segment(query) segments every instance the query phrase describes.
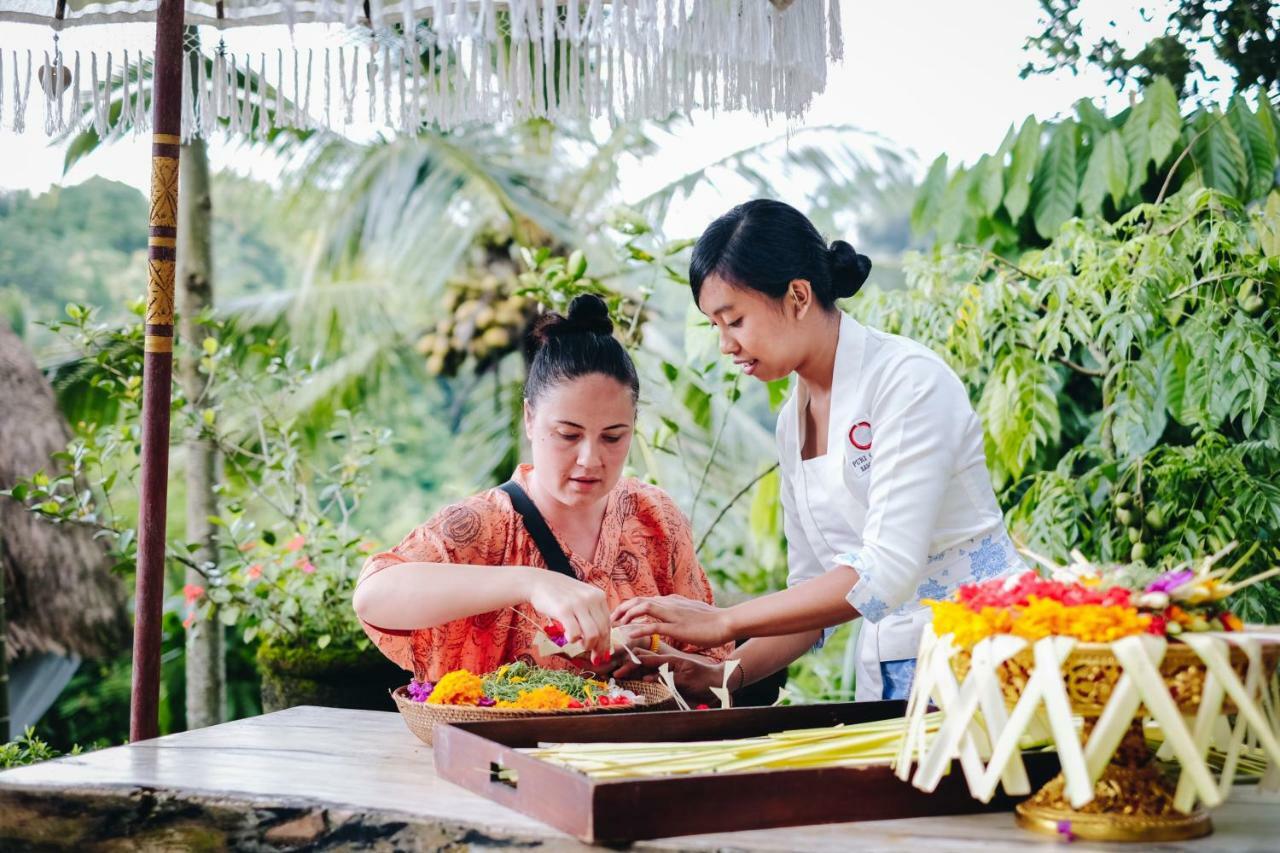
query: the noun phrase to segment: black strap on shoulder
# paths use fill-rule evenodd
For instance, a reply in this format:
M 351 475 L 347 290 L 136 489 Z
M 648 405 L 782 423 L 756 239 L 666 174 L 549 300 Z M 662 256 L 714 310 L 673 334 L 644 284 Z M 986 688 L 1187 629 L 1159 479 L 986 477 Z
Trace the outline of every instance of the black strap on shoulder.
M 567 557 L 542 515 L 523 488 L 514 481 L 508 481 L 500 487 L 509 497 L 515 510 L 522 518 L 526 528 L 547 565 L 547 567 L 577 580 L 577 575 L 571 566 Z

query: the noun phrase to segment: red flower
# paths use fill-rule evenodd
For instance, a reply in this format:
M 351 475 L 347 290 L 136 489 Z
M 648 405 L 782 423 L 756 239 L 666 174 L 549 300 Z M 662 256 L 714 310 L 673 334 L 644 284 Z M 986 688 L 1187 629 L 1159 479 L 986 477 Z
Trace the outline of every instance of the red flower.
M 709 710 L 709 704 L 702 703 L 695 706 L 694 710 Z
M 298 558 L 295 564 L 303 573 L 308 574 L 316 572 L 316 568 L 308 559 L 305 555 Z
M 186 584 L 183 588 L 184 597 L 188 604 L 194 603 L 200 596 L 204 594 L 205 590 L 203 586 L 191 584 Z
M 300 550 L 304 545 L 306 540 L 300 533 L 288 541 L 284 546 L 284 550 L 287 552 L 294 552 Z
M 1153 615 L 1150 623 L 1147 629 L 1147 633 L 1159 636 L 1166 636 L 1167 632 L 1167 621 L 1163 615 Z
M 251 579 L 257 579 L 261 577 L 263 570 L 262 565 L 254 563 L 247 570 L 247 576 Z

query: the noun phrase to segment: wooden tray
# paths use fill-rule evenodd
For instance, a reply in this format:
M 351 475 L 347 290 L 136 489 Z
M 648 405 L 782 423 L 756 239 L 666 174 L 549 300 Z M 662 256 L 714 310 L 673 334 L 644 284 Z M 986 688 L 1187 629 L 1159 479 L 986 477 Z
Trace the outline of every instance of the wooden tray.
M 450 724 L 436 729 L 434 750 L 438 776 L 591 843 L 610 842 L 811 824 L 1011 810 L 1016 800 L 999 794 L 987 805 L 971 798 L 959 767 L 954 765 L 934 793 L 924 793 L 896 778 L 888 765 L 859 768 L 802 769 L 601 781 L 515 751 L 541 742 L 680 741 L 760 736 L 784 730 L 857 723 L 902 716 L 906 707 L 902 700 L 684 712 L 661 712 Z M 1059 771 L 1055 753 L 1029 753 L 1024 756 L 1033 791 Z M 519 779 L 514 783 L 498 779 L 499 770 L 514 769 Z

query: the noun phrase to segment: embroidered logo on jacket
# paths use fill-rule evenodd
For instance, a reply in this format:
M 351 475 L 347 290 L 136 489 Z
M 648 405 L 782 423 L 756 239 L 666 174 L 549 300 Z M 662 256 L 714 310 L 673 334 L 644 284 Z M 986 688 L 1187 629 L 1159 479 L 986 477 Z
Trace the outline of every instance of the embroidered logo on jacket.
M 848 440 L 854 451 L 848 461 L 859 478 L 863 477 L 869 472 L 871 463 L 872 429 L 870 421 L 862 420 L 853 424 L 848 433 Z

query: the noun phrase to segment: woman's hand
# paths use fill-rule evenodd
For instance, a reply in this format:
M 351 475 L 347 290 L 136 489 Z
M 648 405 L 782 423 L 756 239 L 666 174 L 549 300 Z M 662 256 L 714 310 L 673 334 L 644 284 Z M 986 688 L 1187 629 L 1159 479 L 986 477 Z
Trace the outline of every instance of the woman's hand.
M 734 639 L 727 610 L 679 595 L 636 598 L 622 603 L 612 612 L 613 623 L 620 625 L 634 625 L 639 630 L 646 630 L 698 648 L 710 648 L 721 645 Z
M 632 657 L 642 651 L 649 651 L 651 647 L 653 632 L 641 629 L 636 626 L 620 626 L 613 631 L 614 644 L 612 655 L 607 661 L 591 665 L 585 660 L 581 661 L 580 668 L 590 671 L 597 679 L 606 680 L 611 677 L 620 678 L 635 677 L 634 673 L 645 668 L 637 665 Z
M 558 620 L 563 628 L 566 640 L 571 643 L 580 639 L 593 661 L 609 659 L 611 622 L 605 593 L 597 587 L 550 570 L 530 569 L 532 575 L 527 603 L 544 616 Z

